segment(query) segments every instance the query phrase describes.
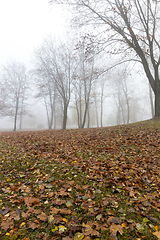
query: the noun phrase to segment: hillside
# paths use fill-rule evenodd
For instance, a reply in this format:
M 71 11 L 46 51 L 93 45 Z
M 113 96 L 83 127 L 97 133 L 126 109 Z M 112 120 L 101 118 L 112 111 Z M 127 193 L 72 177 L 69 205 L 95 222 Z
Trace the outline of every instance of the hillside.
M 133 124 L 104 128 L 41 131 L 31 132 L 20 132 L 0 133 L 0 165 L 1 169 L 0 176 L 1 187 L 0 192 L 0 239 L 11 240 L 19 239 L 28 240 L 34 239 L 51 240 L 57 239 L 67 240 L 71 239 L 75 240 L 106 239 L 160 239 L 160 122 L 150 120 Z

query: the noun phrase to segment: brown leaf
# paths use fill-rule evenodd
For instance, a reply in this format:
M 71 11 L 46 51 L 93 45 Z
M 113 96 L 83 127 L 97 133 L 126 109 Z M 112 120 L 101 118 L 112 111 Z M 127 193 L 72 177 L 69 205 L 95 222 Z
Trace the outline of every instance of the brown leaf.
M 28 227 L 34 230 L 34 229 L 39 228 L 40 228 L 40 224 L 39 224 L 32 222 L 28 222 Z
M 107 219 L 107 224 L 110 225 L 112 220 L 114 217 L 112 216 Z
M 53 206 L 54 205 L 56 205 L 60 206 L 64 204 L 65 204 L 65 202 L 67 201 L 58 199 L 54 201 L 52 201 Z
M 91 227 L 92 226 L 86 225 L 84 230 L 83 231 L 84 235 L 88 235 L 100 237 L 98 236 L 100 235 L 99 232 L 91 228 Z
M 87 235 L 84 239 L 83 237 L 83 240 L 90 240 L 92 239 L 88 236 Z
M 36 217 L 38 218 L 42 221 L 46 221 L 47 220 L 47 216 L 43 211 L 41 214 Z
M 111 233 L 109 237 L 109 240 L 118 240 L 117 236 L 115 235 L 113 234 L 115 233 Z
M 122 220 L 118 217 L 113 217 L 111 221 L 111 223 L 119 224 L 119 226 L 122 222 Z
M 110 231 L 112 234 L 112 235 L 116 236 L 117 234 L 118 231 L 122 236 L 123 232 L 123 227 L 120 225 L 116 225 L 114 222 L 110 227 Z
M 60 213 L 63 215 L 67 215 L 71 214 L 71 210 L 69 209 L 60 209 Z
M 66 190 L 62 188 L 61 190 L 60 188 L 60 192 L 59 190 L 58 195 L 63 196 L 68 196 L 69 194 L 70 193 L 66 192 Z
M 8 220 L 3 220 L 1 224 L 1 228 L 5 230 L 11 229 L 14 225 L 13 221 L 10 219 L 6 219 Z
M 27 206 L 29 207 L 33 205 L 39 206 L 41 205 L 41 204 L 38 198 L 26 197 L 24 197 L 24 201 Z M 37 204 L 38 204 L 39 205 L 37 205 Z
M 61 210 L 59 209 L 58 209 L 54 207 L 55 208 L 51 208 L 51 212 L 52 214 L 56 214 Z
M 153 233 L 159 240 L 160 238 L 160 231 L 157 231 Z
M 31 213 L 27 214 L 29 213 L 22 212 L 21 216 L 26 219 L 27 218 L 29 217 Z
M 34 214 L 38 214 L 42 213 L 42 210 L 40 209 L 35 209 L 34 212 Z

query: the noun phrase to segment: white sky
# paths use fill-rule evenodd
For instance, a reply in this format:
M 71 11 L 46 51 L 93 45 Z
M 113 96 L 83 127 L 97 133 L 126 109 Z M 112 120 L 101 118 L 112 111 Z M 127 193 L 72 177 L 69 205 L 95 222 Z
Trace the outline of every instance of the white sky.
M 65 38 L 67 21 L 69 19 L 66 13 L 61 6 L 52 6 L 49 4 L 49 0 L 0 0 L 0 67 L 13 60 L 20 61 L 24 62 L 28 66 L 30 62 L 35 49 L 39 46 L 48 35 L 55 36 L 57 40 L 57 38 Z M 0 117 L 0 128 L 13 128 L 13 121 L 8 118 L 2 119 Z
M 0 64 L 4 64 L 10 60 L 14 60 L 26 62 L 26 63 L 30 61 L 30 57 L 34 50 L 38 45 L 42 43 L 43 39 L 49 35 L 62 35 L 64 28 L 65 22 L 66 22 L 64 14 L 60 6 L 54 6 L 54 7 L 49 4 L 49 0 L 0 0 Z

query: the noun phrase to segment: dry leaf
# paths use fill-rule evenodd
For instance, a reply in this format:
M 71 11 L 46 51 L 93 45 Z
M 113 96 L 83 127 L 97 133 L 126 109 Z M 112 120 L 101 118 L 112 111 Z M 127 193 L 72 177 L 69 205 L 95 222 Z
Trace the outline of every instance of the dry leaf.
M 85 229 L 83 231 L 84 235 L 98 236 L 99 237 L 100 236 L 99 232 L 91 228 L 91 226 L 87 225 L 85 225 Z
M 56 214 L 61 210 L 56 208 L 55 208 L 51 208 L 51 212 L 52 214 Z
M 41 214 L 36 217 L 38 218 L 42 221 L 46 221 L 47 220 L 47 216 L 43 211 Z
M 9 219 L 2 221 L 1 226 L 2 229 L 6 230 L 11 229 L 14 225 L 13 221 Z
M 122 236 L 123 232 L 123 227 L 121 225 L 117 225 L 113 223 L 110 227 L 110 232 L 114 235 L 116 236 L 117 234 L 118 231 Z
M 159 240 L 160 238 L 160 231 L 157 231 L 153 233 Z
M 71 210 L 69 209 L 60 209 L 60 213 L 66 215 L 67 215 L 71 214 Z
M 40 228 L 40 224 L 39 224 L 32 222 L 28 222 L 28 227 L 34 230 L 34 229 L 39 228 Z
M 38 198 L 26 197 L 24 197 L 24 201 L 27 206 L 30 207 L 33 205 L 34 205 L 40 206 L 41 204 Z M 39 205 L 37 205 L 37 204 L 38 204 Z

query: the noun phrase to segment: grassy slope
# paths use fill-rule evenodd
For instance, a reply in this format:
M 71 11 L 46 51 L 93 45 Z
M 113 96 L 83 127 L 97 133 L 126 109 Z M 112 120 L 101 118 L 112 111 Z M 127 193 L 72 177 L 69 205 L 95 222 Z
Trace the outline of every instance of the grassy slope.
M 105 128 L 100 128 L 77 130 L 64 130 L 31 132 L 1 133 L 0 148 L 0 165 L 1 169 L 0 176 L 1 185 L 0 194 L 0 224 L 1 228 L 0 233 L 0 239 L 27 239 L 42 239 L 46 240 L 53 239 L 73 240 L 82 239 L 86 240 L 93 239 L 158 239 L 160 234 L 160 121 L 149 120 L 142 122 L 121 126 Z

